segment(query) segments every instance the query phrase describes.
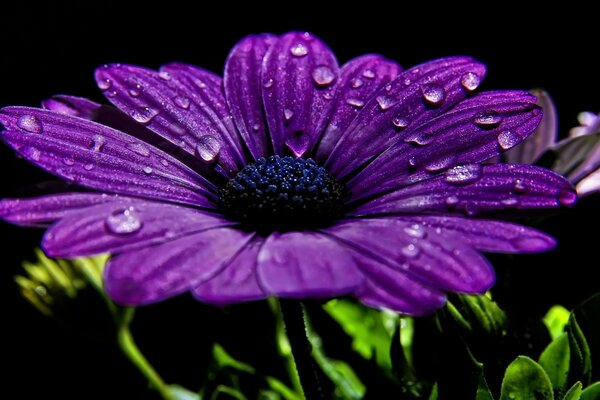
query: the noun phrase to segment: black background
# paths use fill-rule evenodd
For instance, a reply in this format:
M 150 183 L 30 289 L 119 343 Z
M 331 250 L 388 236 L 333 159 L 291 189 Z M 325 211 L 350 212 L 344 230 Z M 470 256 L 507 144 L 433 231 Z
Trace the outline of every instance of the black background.
M 474 56 L 488 65 L 488 76 L 483 89 L 544 87 L 553 95 L 559 111 L 561 132 L 576 124 L 576 114 L 582 110 L 600 111 L 600 71 L 595 60 L 598 49 L 598 36 L 592 11 L 571 3 L 569 9 L 549 9 L 545 6 L 462 4 L 439 9 L 429 3 L 417 10 L 400 3 L 392 9 L 374 2 L 328 10 L 324 6 L 305 3 L 274 7 L 256 4 L 238 7 L 233 4 L 211 5 L 212 10 L 203 9 L 202 2 L 193 8 L 174 1 L 136 4 L 88 4 L 47 2 L 43 5 L 11 5 L 0 14 L 0 105 L 38 105 L 40 100 L 59 93 L 79 95 L 102 101 L 93 79 L 93 68 L 107 62 L 132 63 L 152 67 L 175 60 L 196 64 L 218 72 L 231 46 L 246 34 L 264 32 L 281 33 L 290 30 L 308 30 L 321 37 L 335 50 L 341 63 L 366 52 L 379 52 L 407 67 L 440 56 L 464 54 Z M 44 319 L 19 297 L 12 276 L 20 270 L 20 261 L 31 257 L 42 232 L 0 224 L 0 229 L 0 335 L 0 397 L 30 399 L 53 395 L 63 399 L 128 398 L 133 399 L 152 398 L 138 374 L 123 360 L 110 340 L 110 321 L 98 303 L 84 301 L 70 311 L 85 324 L 74 328 L 69 322 Z M 562 240 L 559 250 L 549 255 L 521 257 L 514 268 L 526 269 L 520 282 L 515 283 L 515 302 L 536 313 L 557 300 L 571 307 L 598 288 L 590 273 L 598 264 L 591 258 L 598 243 L 598 234 L 584 234 L 582 230 L 598 224 L 597 197 L 584 200 L 577 209 L 548 221 L 546 228 Z M 147 346 L 162 347 L 153 357 L 166 376 L 175 378 L 185 370 L 184 382 L 200 382 L 200 371 L 194 368 L 196 357 L 205 357 L 204 350 L 193 349 L 209 328 L 214 335 L 216 321 L 206 318 L 214 311 L 183 298 L 145 311 L 136 327 Z M 15 190 L 47 178 L 3 146 L 0 150 L 0 196 L 8 195 Z M 238 312 L 252 314 L 252 305 Z

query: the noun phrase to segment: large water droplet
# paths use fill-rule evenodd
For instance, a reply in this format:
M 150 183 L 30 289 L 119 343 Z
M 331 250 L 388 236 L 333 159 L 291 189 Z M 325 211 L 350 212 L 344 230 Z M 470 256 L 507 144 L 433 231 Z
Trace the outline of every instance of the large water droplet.
M 441 105 L 444 101 L 446 97 L 446 93 L 444 88 L 438 84 L 433 83 L 429 83 L 422 86 L 421 88 L 423 97 L 428 104 L 432 105 L 437 106 Z
M 395 105 L 395 101 L 391 98 L 386 96 L 379 96 L 375 98 L 379 106 L 382 111 L 385 111 L 389 109 Z
M 371 79 L 375 78 L 376 75 L 375 74 L 372 70 L 368 69 L 362 73 L 362 76 L 366 78 Z
M 129 208 L 120 209 L 113 212 L 108 216 L 105 222 L 105 226 L 111 233 L 119 235 L 126 235 L 134 233 L 140 230 L 142 226 L 142 222 L 135 211 L 134 207 L 127 207 Z
M 507 130 L 500 133 L 497 138 L 498 143 L 503 150 L 507 150 L 515 146 L 520 143 L 524 139 L 521 135 L 516 132 L 509 130 Z
M 147 147 L 141 143 L 131 143 L 126 146 L 128 149 L 142 156 L 147 157 L 150 155 L 150 151 L 148 147 Z
M 406 128 L 409 124 L 409 120 L 405 118 L 400 116 L 396 116 L 396 117 L 392 119 L 392 123 L 394 126 L 395 127 L 401 130 L 402 129 Z
M 460 81 L 462 86 L 467 90 L 470 91 L 474 91 L 479 86 L 481 82 L 481 78 L 476 74 L 472 72 L 468 72 L 462 76 Z
M 560 190 L 557 196 L 558 200 L 563 206 L 567 206 L 568 207 L 572 206 L 576 203 L 577 199 L 577 195 L 574 191 L 568 190 Z
M 427 233 L 426 229 L 421 225 L 419 224 L 414 224 L 412 225 L 404 228 L 404 232 L 408 235 L 414 238 L 421 239 L 425 238 Z
M 42 124 L 38 118 L 33 115 L 23 115 L 18 119 L 17 124 L 18 127 L 30 133 L 40 133 L 44 130 Z
M 196 147 L 197 156 L 204 162 L 208 164 L 215 162 L 218 156 L 221 149 L 221 146 L 219 142 L 214 136 L 208 135 L 204 135 L 199 138 L 199 141 Z
M 365 103 L 362 100 L 353 98 L 350 98 L 346 100 L 347 104 L 356 108 L 361 108 L 363 107 Z
M 143 89 L 141 85 L 139 84 L 135 84 L 133 87 L 128 90 L 128 93 L 133 97 L 139 97 L 141 94 Z
M 302 57 L 307 55 L 308 53 L 308 49 L 305 45 L 301 43 L 296 44 L 290 48 L 290 52 L 293 56 L 298 57 Z
M 316 67 L 312 72 L 312 78 L 316 85 L 324 87 L 329 85 L 335 80 L 336 76 L 330 67 L 326 65 L 322 65 Z
M 190 106 L 190 99 L 186 97 L 182 96 L 177 96 L 173 98 L 173 102 L 179 107 L 183 109 L 188 109 Z
M 362 87 L 364 83 L 363 82 L 360 78 L 353 78 L 350 82 L 350 84 L 351 88 L 356 89 Z
M 481 165 L 477 164 L 468 164 L 464 165 L 456 166 L 446 171 L 444 179 L 447 182 L 453 184 L 466 184 L 474 182 L 481 178 L 482 174 L 482 169 Z
M 105 91 L 111 88 L 112 86 L 112 80 L 107 78 L 103 79 L 100 79 L 98 82 L 98 87 L 103 91 Z
M 483 111 L 476 114 L 473 118 L 473 122 L 477 125 L 483 127 L 490 128 L 495 126 L 499 124 L 502 120 L 502 116 L 497 113 L 498 112 L 491 110 Z
M 144 106 L 142 107 L 138 107 L 134 109 L 130 112 L 131 117 L 136 121 L 142 124 L 146 124 L 150 123 L 153 118 L 157 116 L 159 112 L 151 107 Z
M 284 109 L 284 120 L 287 122 L 289 122 L 292 118 L 294 114 L 293 110 L 289 109 L 285 108 L 287 109 Z
M 404 142 L 409 143 L 411 143 L 420 146 L 425 146 L 432 142 L 434 137 L 434 135 L 423 132 L 417 132 L 409 136 L 404 139 Z
M 411 243 L 403 247 L 401 251 L 405 256 L 410 258 L 414 258 L 418 255 L 420 251 L 419 249 L 416 245 Z
M 158 74 L 159 77 L 164 80 L 167 81 L 171 80 L 171 76 L 169 72 L 165 71 L 160 71 Z
M 153 172 L 153 168 L 149 166 L 145 166 L 143 169 L 143 171 L 144 173 L 149 175 L 150 174 Z
M 103 136 L 96 134 L 92 135 L 92 140 L 90 144 L 90 149 L 94 150 L 92 151 L 100 152 L 102 148 L 106 142 L 106 140 Z

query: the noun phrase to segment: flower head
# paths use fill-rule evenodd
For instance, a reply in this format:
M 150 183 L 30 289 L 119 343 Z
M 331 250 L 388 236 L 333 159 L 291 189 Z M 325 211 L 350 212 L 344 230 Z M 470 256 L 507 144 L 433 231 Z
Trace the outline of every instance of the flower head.
M 417 315 L 431 312 L 444 304 L 446 292 L 483 293 L 494 284 L 494 271 L 480 252 L 538 252 L 554 247 L 554 239 L 533 229 L 492 219 L 507 210 L 511 213 L 573 204 L 577 198 L 572 187 L 563 177 L 540 167 L 506 164 L 484 165 L 480 164 L 523 141 L 538 124 L 542 113 L 531 94 L 521 91 L 475 92 L 485 75 L 484 65 L 468 57 L 437 59 L 404 71 L 394 62 L 377 55 L 365 55 L 340 66 L 325 44 L 310 34 L 292 32 L 282 36 L 260 35 L 247 37 L 235 46 L 226 61 L 223 78 L 200 68 L 174 63 L 155 71 L 128 65 L 105 65 L 96 71 L 97 84 L 114 107 L 71 96 L 57 96 L 43 102 L 44 109 L 8 106 L 0 111 L 4 141 L 32 163 L 74 184 L 72 192 L 25 199 L 4 199 L 0 204 L 0 215 L 6 221 L 26 225 L 50 225 L 41 244 L 49 256 L 66 257 L 111 253 L 104 277 L 107 292 L 119 303 L 137 305 L 155 302 L 188 291 L 204 302 L 224 304 L 275 296 L 296 298 L 350 295 L 369 305 Z

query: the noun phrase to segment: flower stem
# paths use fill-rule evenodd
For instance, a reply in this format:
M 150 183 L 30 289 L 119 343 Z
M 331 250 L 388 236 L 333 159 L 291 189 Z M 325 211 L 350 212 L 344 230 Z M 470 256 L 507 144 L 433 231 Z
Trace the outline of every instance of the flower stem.
M 118 342 L 123 352 L 129 359 L 140 371 L 144 375 L 148 381 L 160 394 L 164 400 L 175 400 L 167 385 L 151 365 L 138 348 L 134 340 L 130 329 L 130 325 L 133 319 L 135 312 L 135 308 L 125 308 L 121 314 L 118 327 Z
M 321 387 L 318 370 L 315 361 L 312 356 L 312 346 L 307 336 L 305 321 L 305 316 L 302 304 L 297 301 L 280 299 L 280 308 L 282 312 L 287 334 L 295 361 L 298 374 L 301 382 L 306 400 L 324 400 L 325 397 Z

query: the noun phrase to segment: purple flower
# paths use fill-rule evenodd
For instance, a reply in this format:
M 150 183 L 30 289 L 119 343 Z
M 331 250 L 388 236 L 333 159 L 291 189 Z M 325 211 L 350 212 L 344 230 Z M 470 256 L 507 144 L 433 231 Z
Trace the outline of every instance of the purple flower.
M 44 102 L 44 109 L 8 106 L 0 111 L 4 141 L 30 162 L 76 185 L 73 192 L 26 199 L 4 199 L 0 204 L 0 215 L 5 221 L 25 225 L 50 225 L 41 243 L 48 256 L 73 257 L 109 252 L 113 254 L 105 271 L 106 290 L 116 302 L 131 305 L 153 303 L 190 290 L 200 301 L 222 304 L 260 299 L 270 296 L 299 298 L 353 295 L 365 304 L 417 315 L 429 313 L 442 306 L 447 292 L 483 293 L 494 284 L 494 271 L 480 252 L 530 253 L 551 249 L 555 240 L 534 229 L 491 219 L 507 210 L 542 209 L 574 204 L 577 196 L 568 181 L 551 171 L 530 165 L 480 164 L 519 143 L 539 124 L 542 114 L 533 96 L 523 91 L 497 91 L 474 94 L 485 74 L 484 65 L 468 57 L 437 59 L 404 71 L 394 62 L 377 55 L 364 55 L 339 67 L 334 55 L 320 40 L 308 34 L 289 33 L 282 36 L 260 35 L 247 37 L 234 47 L 226 62 L 223 78 L 200 68 L 181 64 L 166 65 L 159 72 L 128 65 L 107 65 L 96 70 L 97 83 L 115 108 L 77 97 L 57 96 Z

